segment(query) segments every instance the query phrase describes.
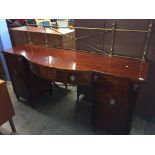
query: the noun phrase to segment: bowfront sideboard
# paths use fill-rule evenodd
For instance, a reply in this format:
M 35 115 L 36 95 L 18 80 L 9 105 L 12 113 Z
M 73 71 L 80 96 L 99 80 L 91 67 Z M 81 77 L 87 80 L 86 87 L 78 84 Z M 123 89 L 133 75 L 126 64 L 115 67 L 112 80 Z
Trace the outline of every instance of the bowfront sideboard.
M 44 46 L 32 45 L 22 45 L 14 48 L 5 50 L 3 53 L 7 60 L 11 55 L 18 59 L 24 59 L 27 63 L 29 67 L 30 72 L 39 77 L 44 79 L 48 81 L 68 83 L 79 86 L 84 86 L 89 87 L 92 95 L 92 107 L 93 111 L 92 116 L 92 122 L 94 129 L 101 128 L 105 129 L 110 132 L 114 134 L 129 134 L 131 126 L 132 120 L 132 116 L 136 102 L 138 92 L 138 88 L 146 81 L 147 77 L 148 65 L 149 65 L 147 61 L 144 61 L 116 56 L 109 56 L 102 54 L 101 55 L 84 52 L 79 52 L 71 50 L 57 49 Z M 10 69 L 9 70 L 13 69 L 15 62 L 11 66 L 7 63 Z M 33 82 L 31 86 L 33 88 Z M 14 81 L 14 78 L 11 79 Z

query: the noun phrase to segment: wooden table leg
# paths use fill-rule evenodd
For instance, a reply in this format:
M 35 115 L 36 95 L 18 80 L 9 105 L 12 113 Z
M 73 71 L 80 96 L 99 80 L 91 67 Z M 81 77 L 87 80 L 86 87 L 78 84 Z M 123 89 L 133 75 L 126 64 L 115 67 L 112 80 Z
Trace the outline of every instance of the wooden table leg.
M 65 90 L 67 90 L 67 85 L 68 84 L 64 83 L 65 87 Z
M 16 129 L 14 125 L 14 123 L 12 119 L 13 118 L 9 119 L 9 122 L 13 133 L 16 133 Z

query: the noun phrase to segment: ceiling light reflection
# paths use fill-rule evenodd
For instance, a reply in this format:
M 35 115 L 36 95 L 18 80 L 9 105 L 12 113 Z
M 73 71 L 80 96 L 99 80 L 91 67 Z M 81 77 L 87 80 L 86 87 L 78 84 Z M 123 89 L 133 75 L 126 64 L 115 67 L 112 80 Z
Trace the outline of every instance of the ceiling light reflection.
M 49 64 L 51 64 L 53 60 L 53 57 L 51 56 L 49 56 Z
M 76 63 L 74 62 L 72 66 L 72 69 L 75 70 L 76 68 Z

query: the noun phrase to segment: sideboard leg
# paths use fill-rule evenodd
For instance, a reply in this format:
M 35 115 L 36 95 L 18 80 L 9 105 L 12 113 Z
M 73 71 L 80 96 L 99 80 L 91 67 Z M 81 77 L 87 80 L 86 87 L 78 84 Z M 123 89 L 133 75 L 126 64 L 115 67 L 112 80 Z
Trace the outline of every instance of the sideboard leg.
M 49 89 L 49 92 L 52 97 L 53 91 L 53 86 L 52 83 Z
M 16 133 L 16 129 L 13 121 L 12 119 L 13 118 L 9 119 L 9 122 L 13 133 Z

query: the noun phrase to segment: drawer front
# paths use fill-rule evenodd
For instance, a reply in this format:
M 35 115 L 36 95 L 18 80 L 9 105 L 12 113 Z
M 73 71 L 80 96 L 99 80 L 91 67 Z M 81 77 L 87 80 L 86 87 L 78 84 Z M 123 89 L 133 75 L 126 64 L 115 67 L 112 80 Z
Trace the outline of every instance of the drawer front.
M 77 84 L 86 85 L 90 85 L 91 81 L 91 73 L 87 72 L 77 72 L 65 70 L 60 70 L 44 66 L 41 66 L 37 64 L 30 63 L 30 68 L 33 73 L 45 79 L 47 79 L 51 81 L 61 82 L 65 83 L 69 83 L 74 85 Z
M 78 85 L 76 84 L 81 85 L 90 85 L 91 83 L 91 74 L 86 72 L 80 72 L 68 71 L 64 71 L 58 70 L 56 74 L 57 74 L 56 81 L 65 83 L 69 83 L 75 85 L 75 84 Z
M 42 78 L 47 79 L 51 81 L 54 81 L 56 77 L 56 73 L 55 69 L 51 69 L 51 68 L 45 66 L 41 66 L 37 64 L 30 63 L 30 68 L 32 72 L 38 76 L 40 76 Z
M 13 85 L 16 95 L 27 98 L 28 96 L 28 90 L 26 85 L 25 84 L 25 75 L 26 77 L 25 69 L 23 69 L 25 66 L 23 60 L 24 62 L 24 58 L 22 56 L 16 55 L 5 53 L 4 54 L 5 58 L 7 63 L 7 65 L 11 78 Z
M 93 73 L 93 79 L 92 77 L 93 81 L 93 82 L 98 83 L 104 84 L 105 86 L 114 85 L 118 85 L 119 84 L 119 80 L 121 80 L 114 77 L 108 76 L 103 74 L 99 74 L 95 73 L 94 75 Z
M 75 74 L 76 78 L 76 84 L 81 85 L 90 85 L 92 80 L 92 74 L 89 72 L 79 72 Z
M 119 79 L 115 79 L 112 81 L 113 80 L 108 78 L 107 80 L 106 78 L 101 80 L 103 81 L 101 82 L 98 81 L 93 83 L 94 85 L 94 91 L 95 97 L 99 102 L 103 102 L 104 103 L 107 99 L 108 98 L 116 98 L 114 99 L 118 98 L 117 99 L 121 98 L 122 93 L 121 95 L 121 93 L 123 88 L 121 88 L 121 81 Z
M 58 70 L 56 72 L 56 80 L 57 82 L 68 83 L 73 83 L 71 82 L 69 77 L 73 77 L 71 76 L 75 77 L 74 73 L 68 71 Z M 74 79 L 73 80 L 74 82 Z
M 13 55 L 9 55 L 11 56 L 7 56 L 7 61 L 9 66 L 10 74 L 14 77 L 20 78 L 20 79 L 24 80 L 24 73 L 25 75 L 23 68 L 23 61 L 22 57 L 18 56 L 16 57 Z

